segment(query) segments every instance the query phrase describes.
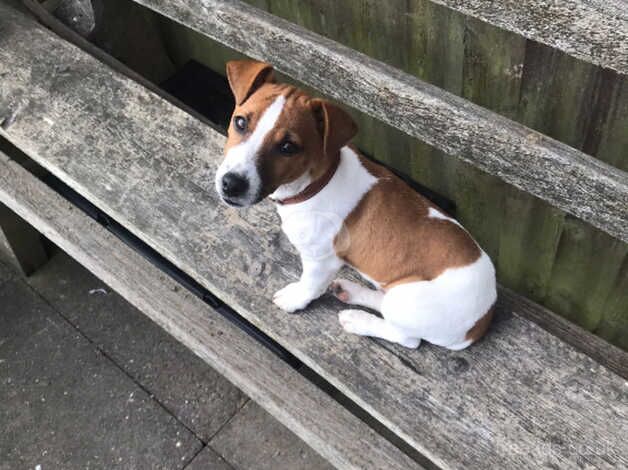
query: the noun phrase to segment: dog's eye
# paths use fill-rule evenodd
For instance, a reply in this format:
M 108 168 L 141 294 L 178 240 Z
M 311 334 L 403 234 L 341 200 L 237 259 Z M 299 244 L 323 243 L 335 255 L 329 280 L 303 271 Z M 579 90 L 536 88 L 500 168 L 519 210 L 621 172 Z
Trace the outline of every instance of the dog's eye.
M 287 140 L 282 142 L 279 145 L 279 152 L 283 155 L 293 155 L 299 152 L 300 149 L 297 145 L 290 141 Z
M 248 123 L 246 118 L 242 116 L 236 116 L 234 119 L 234 124 L 237 130 L 241 132 L 242 132 L 246 131 Z

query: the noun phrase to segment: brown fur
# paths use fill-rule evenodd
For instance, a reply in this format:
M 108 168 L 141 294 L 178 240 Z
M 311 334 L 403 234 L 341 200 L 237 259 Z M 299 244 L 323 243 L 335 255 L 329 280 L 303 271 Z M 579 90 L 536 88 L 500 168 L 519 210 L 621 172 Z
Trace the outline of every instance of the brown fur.
M 261 62 L 244 60 L 239 60 L 235 61 L 231 61 L 226 64 L 227 77 L 235 99 L 237 104 L 241 104 L 257 89 L 265 82 L 274 82 L 273 68 L 269 64 Z
M 451 221 L 428 217 L 429 207 L 435 207 L 394 174 L 380 165 L 361 157 L 362 164 L 379 180 L 345 220 L 345 229 L 335 241 L 337 254 L 348 263 L 377 282 L 385 289 L 401 283 L 423 280 L 432 280 L 448 268 L 465 266 L 477 260 L 482 252 L 468 233 Z

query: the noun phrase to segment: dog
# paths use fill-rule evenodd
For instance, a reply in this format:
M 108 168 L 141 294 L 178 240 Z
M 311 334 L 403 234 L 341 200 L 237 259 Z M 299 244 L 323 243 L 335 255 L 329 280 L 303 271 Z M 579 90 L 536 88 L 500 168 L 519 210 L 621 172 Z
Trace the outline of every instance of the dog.
M 381 317 L 359 309 L 346 309 L 339 312 L 339 321 L 346 332 L 380 338 L 411 348 L 417 348 L 422 340 L 453 350 L 462 350 L 482 337 L 490 324 L 497 296 L 495 270 L 491 260 L 462 226 L 411 188 L 392 172 L 360 155 L 349 143 L 357 132 L 357 126 L 347 112 L 328 101 L 311 97 L 296 87 L 275 81 L 272 66 L 261 61 L 230 61 L 226 68 L 228 81 L 235 99 L 235 107 L 229 127 L 224 159 L 217 171 L 215 180 L 216 190 L 225 203 L 234 207 L 250 206 L 268 197 L 274 202 L 282 222 L 282 230 L 301 255 L 302 271 L 299 281 L 289 284 L 274 295 L 273 302 L 286 312 L 295 312 L 330 290 L 340 301 L 379 312 Z M 338 272 L 346 264 L 377 288 L 371 289 L 346 279 L 335 279 Z

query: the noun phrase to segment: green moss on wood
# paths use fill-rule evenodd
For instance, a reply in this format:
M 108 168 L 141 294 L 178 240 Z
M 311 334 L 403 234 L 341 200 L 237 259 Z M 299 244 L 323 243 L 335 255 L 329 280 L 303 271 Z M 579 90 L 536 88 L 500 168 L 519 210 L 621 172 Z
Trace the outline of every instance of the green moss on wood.
M 628 245 L 616 240 L 605 234 L 594 229 L 577 219 L 567 215 L 553 270 L 545 302 L 548 306 L 589 330 L 595 330 L 603 318 L 605 305 L 612 301 L 611 295 L 622 295 L 613 289 L 622 271 L 622 264 L 628 253 Z

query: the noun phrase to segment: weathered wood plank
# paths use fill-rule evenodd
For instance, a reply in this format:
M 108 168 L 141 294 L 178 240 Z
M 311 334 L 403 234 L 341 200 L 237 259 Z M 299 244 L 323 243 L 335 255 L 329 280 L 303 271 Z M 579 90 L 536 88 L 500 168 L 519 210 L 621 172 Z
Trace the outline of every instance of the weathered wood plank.
M 628 337 L 625 333 L 628 329 L 628 256 L 626 256 L 615 284 L 612 292 L 609 296 L 603 310 L 603 316 L 595 333 L 608 339 L 628 351 Z
M 518 103 L 521 77 L 521 65 L 525 51 L 525 39 L 508 33 L 469 17 L 465 22 L 463 52 L 462 96 L 479 105 L 493 110 L 510 119 L 515 114 Z M 516 190 L 493 175 L 483 172 L 464 164 L 456 173 L 456 205 L 461 223 L 470 231 L 491 257 L 499 273 L 501 252 L 500 247 L 501 231 L 510 214 L 504 212 L 504 201 L 509 191 Z
M 8 206 L 59 246 L 237 386 L 338 468 L 371 469 L 385 468 L 404 469 L 421 467 L 280 359 L 175 281 L 166 276 L 138 253 L 81 212 L 21 167 L 0 152 L 0 201 Z
M 598 91 L 598 102 L 595 111 L 594 129 L 588 139 L 586 151 L 590 152 L 599 159 L 628 172 L 628 132 L 625 131 L 628 127 L 628 77 L 619 78 L 607 71 L 603 71 L 599 74 Z
M 628 11 L 624 0 L 566 0 L 549 2 L 542 0 L 522 0 L 505 2 L 500 0 L 429 0 L 464 14 L 546 45 L 587 62 L 628 74 Z
M 567 313 L 566 317 L 591 331 L 595 330 L 599 324 L 604 313 L 604 306 L 613 289 L 614 281 L 618 280 L 623 261 L 628 255 L 628 245 L 611 238 L 606 234 L 595 231 L 580 221 L 571 217 L 566 217 L 563 232 L 558 248 L 557 260 L 553 268 L 545 303 L 550 308 L 557 308 Z
M 420 0 L 407 2 L 407 12 L 402 13 L 407 17 L 408 41 L 406 54 L 408 67 L 404 70 L 430 83 L 458 95 L 462 95 L 464 71 L 464 58 L 465 18 L 461 15 L 429 2 Z M 468 164 L 447 156 L 440 151 L 416 139 L 411 139 L 412 151 L 409 155 L 411 170 L 409 174 L 417 181 L 455 202 L 459 201 L 459 196 L 465 189 L 460 187 L 461 178 L 457 178 L 463 169 L 472 168 Z M 456 216 L 460 217 L 465 210 L 456 203 Z M 401 139 L 410 140 L 410 136 L 404 135 Z M 380 41 L 388 41 L 387 37 L 381 37 Z
M 267 203 L 239 212 L 219 204 L 213 190 L 212 172 L 221 159 L 224 138 L 158 97 L 0 5 L 0 110 L 19 96 L 25 103 L 13 122 L 2 134 L 197 280 L 306 363 L 394 433 L 438 465 L 447 468 L 523 467 L 536 468 L 540 465 L 574 466 L 581 463 L 608 468 L 628 465 L 628 446 L 623 437 L 628 411 L 624 381 L 583 354 L 516 314 L 516 308 L 502 309 L 488 337 L 474 348 L 456 353 L 426 345 L 412 352 L 378 342 L 343 334 L 335 316 L 340 305 L 325 297 L 300 315 L 288 315 L 276 309 L 270 300 L 273 292 L 299 275 L 296 255 L 280 235 L 276 216 Z
M 628 175 L 585 154 L 409 75 L 328 39 L 239 1 L 209 0 L 136 0 L 141 4 L 252 57 L 273 63 L 279 70 L 403 131 L 451 155 L 459 158 L 582 219 L 624 241 L 628 241 Z
M 500 308 L 509 311 L 514 311 L 519 315 L 536 323 L 546 330 L 584 352 L 589 356 L 602 363 L 622 377 L 628 380 L 628 353 L 618 347 L 611 345 L 601 338 L 587 331 L 570 321 L 560 316 L 538 304 L 517 294 L 511 290 L 500 286 L 499 291 Z M 624 303 L 609 307 L 609 322 L 612 329 L 612 320 L 618 321 L 623 318 L 616 312 L 623 307 L 625 311 L 628 304 Z M 628 298 L 628 293 L 625 289 L 627 284 L 624 279 L 623 285 L 615 286 L 618 290 L 623 289 L 624 298 Z M 623 264 L 628 268 L 628 262 Z
M 534 42 L 527 41 L 521 79 L 520 102 L 516 118 L 519 122 L 557 139 L 577 149 L 582 148 L 594 100 L 593 87 L 599 68 L 582 62 L 555 50 Z M 500 280 L 537 301 L 547 301 L 548 295 L 554 296 L 558 286 L 552 283 L 553 267 L 557 263 L 569 266 L 563 259 L 569 255 L 566 251 L 557 251 L 562 239 L 565 213 L 548 205 L 543 201 L 519 191 L 510 191 L 505 198 L 505 207 L 514 214 L 513 223 L 504 225 L 499 264 Z M 567 310 L 557 310 L 562 314 L 574 319 L 580 306 L 576 301 L 568 305 L 560 305 Z M 563 280 L 567 286 L 575 280 L 574 271 L 583 268 L 572 266 Z

